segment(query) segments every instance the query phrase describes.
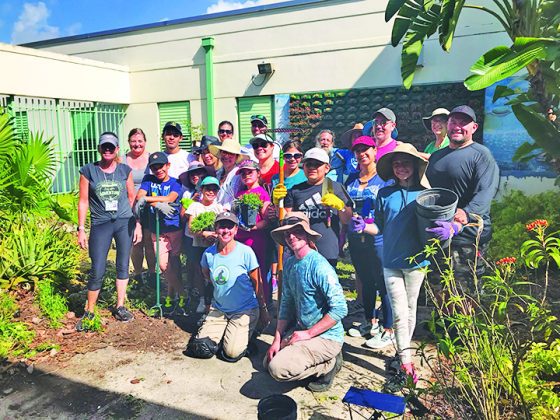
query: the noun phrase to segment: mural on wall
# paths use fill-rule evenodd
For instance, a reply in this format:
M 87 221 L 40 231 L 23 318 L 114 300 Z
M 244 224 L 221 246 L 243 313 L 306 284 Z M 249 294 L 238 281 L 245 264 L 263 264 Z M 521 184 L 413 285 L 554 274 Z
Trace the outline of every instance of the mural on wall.
M 528 82 L 524 79 L 512 77 L 504 80 L 486 89 L 485 97 L 484 136 L 484 143 L 492 152 L 500 168 L 502 176 L 512 176 L 518 178 L 531 176 L 555 178 L 555 174 L 549 165 L 545 162 L 544 158 L 536 158 L 524 163 L 512 161 L 512 157 L 519 146 L 526 142 L 532 142 L 531 138 L 513 113 L 511 107 L 507 104 L 509 97 L 500 98 L 493 102 L 493 98 L 496 87 L 500 85 L 507 86 L 517 92 L 526 92 L 528 88 Z
M 358 123 L 364 123 L 372 119 L 373 112 L 382 107 L 389 107 L 396 113 L 399 140 L 412 143 L 421 150 L 433 139 L 433 134 L 426 130 L 422 122 L 422 117 L 430 115 L 433 109 L 440 107 L 451 109 L 457 105 L 469 104 L 482 119 L 484 107 L 484 93 L 480 91 L 472 92 L 467 90 L 462 83 L 449 83 L 445 84 L 413 86 L 410 90 L 399 87 L 357 89 L 323 92 L 312 92 L 290 95 L 289 110 L 290 126 L 301 128 L 303 132 L 290 135 L 294 138 L 303 141 L 306 149 L 312 147 L 315 135 L 322 129 L 332 129 L 339 139 L 341 134 Z M 483 123 L 475 135 L 475 141 L 482 142 Z

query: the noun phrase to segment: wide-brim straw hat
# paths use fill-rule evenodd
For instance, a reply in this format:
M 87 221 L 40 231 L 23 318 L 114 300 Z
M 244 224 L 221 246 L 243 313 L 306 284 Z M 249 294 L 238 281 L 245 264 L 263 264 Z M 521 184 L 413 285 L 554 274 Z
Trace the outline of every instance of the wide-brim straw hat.
M 323 236 L 310 228 L 309 220 L 305 213 L 296 211 L 287 213 L 283 220 L 281 222 L 281 226 L 271 231 L 271 235 L 274 241 L 283 246 L 287 246 L 284 235 L 286 232 L 299 226 L 301 226 L 304 230 L 309 236 L 312 241 L 315 242 Z
M 352 136 L 355 134 L 359 134 L 361 137 L 364 126 L 360 123 L 356 123 L 352 129 L 348 130 L 342 134 L 340 138 L 342 143 L 346 148 L 350 148 Z
M 420 181 L 420 184 L 426 188 L 431 188 L 428 180 L 425 174 L 428 163 L 427 159 L 423 157 L 413 145 L 409 143 L 399 143 L 393 151 L 387 153 L 381 157 L 377 163 L 377 172 L 384 181 L 395 178 L 393 170 L 392 163 L 395 154 L 400 153 L 407 154 L 418 160 L 418 177 Z
M 210 153 L 219 158 L 220 151 L 224 151 L 230 153 L 238 155 L 236 163 L 242 162 L 241 161 L 249 158 L 247 155 L 243 154 L 242 155 L 241 146 L 236 140 L 231 138 L 226 138 L 221 145 L 215 145 L 211 144 L 208 146 Z

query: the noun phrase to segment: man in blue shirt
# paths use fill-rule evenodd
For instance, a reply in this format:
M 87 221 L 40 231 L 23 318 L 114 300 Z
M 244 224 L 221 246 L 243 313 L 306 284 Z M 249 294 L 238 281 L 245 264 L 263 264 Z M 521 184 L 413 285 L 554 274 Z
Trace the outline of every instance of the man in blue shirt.
M 205 296 L 208 314 L 196 336 L 192 338 L 187 347 L 187 354 L 192 357 L 201 358 L 210 358 L 218 352 L 222 359 L 229 362 L 235 362 L 245 355 L 248 344 L 259 319 L 265 327 L 269 318 L 259 274 L 259 267 L 255 253 L 250 247 L 234 240 L 240 223 L 234 213 L 227 211 L 217 215 L 215 221 L 215 232 L 217 236 L 217 242 L 205 250 L 201 260 L 202 273 L 207 285 Z
M 335 270 L 323 256 L 317 252 L 314 242 L 322 236 L 310 228 L 309 220 L 303 212 L 289 212 L 283 221 L 281 226 L 271 232 L 273 239 L 281 245 L 290 247 L 294 255 L 286 261 L 282 286 L 282 294 L 274 340 L 265 357 L 263 363 L 273 378 L 279 381 L 295 381 L 311 377 L 315 378 L 308 385 L 308 389 L 315 392 L 323 392 L 330 388 L 336 375 L 342 367 L 342 350 L 344 331 L 341 320 L 347 315 L 346 301 Z

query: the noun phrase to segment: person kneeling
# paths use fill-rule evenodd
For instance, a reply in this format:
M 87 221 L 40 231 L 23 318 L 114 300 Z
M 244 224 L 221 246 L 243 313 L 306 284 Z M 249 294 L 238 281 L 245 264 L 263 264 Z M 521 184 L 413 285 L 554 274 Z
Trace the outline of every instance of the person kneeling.
M 199 331 L 188 343 L 186 353 L 191 357 L 207 359 L 217 354 L 225 361 L 236 362 L 245 355 L 249 341 L 260 319 L 261 326 L 266 326 L 270 320 L 264 298 L 257 259 L 252 249 L 234 240 L 239 222 L 236 215 L 228 211 L 218 214 L 215 220 L 215 231 L 218 241 L 204 251 L 201 261 L 202 272 L 206 283 L 205 295 L 208 313 Z
M 273 378 L 279 381 L 295 381 L 307 378 L 314 378 L 308 385 L 308 389 L 315 392 L 325 391 L 330 388 L 336 375 L 342 367 L 342 348 L 344 337 L 344 329 L 341 321 L 347 314 L 347 307 L 345 298 L 335 270 L 323 256 L 317 252 L 314 242 L 322 236 L 310 228 L 309 220 L 303 212 L 289 212 L 279 227 L 271 232 L 273 239 L 279 244 L 290 248 L 294 255 L 286 260 L 282 285 L 282 292 L 277 325 L 274 340 L 265 357 L 263 364 Z

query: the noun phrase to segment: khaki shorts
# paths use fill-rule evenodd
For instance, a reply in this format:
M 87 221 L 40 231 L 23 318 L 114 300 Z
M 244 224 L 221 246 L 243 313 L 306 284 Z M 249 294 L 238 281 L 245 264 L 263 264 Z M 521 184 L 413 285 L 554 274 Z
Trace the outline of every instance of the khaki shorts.
M 165 272 L 167 270 L 169 262 L 169 256 L 174 257 L 179 256 L 181 249 L 181 245 L 183 233 L 180 229 L 172 232 L 160 233 L 159 240 L 159 261 L 160 269 Z M 157 240 L 156 235 L 152 232 L 151 237 L 155 252 L 157 257 Z

